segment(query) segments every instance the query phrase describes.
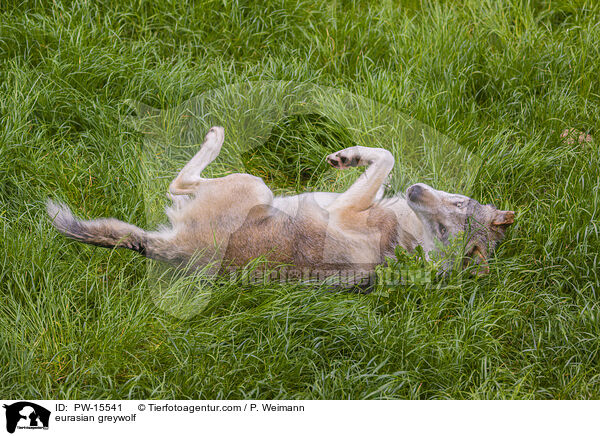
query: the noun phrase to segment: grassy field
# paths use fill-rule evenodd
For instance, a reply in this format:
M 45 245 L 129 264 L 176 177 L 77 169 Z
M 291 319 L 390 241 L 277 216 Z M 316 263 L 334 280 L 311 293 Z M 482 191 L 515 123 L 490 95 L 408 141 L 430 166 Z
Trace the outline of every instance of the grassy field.
M 597 142 L 566 144 L 559 135 L 567 127 L 595 133 L 600 114 L 600 9 L 594 2 L 563 0 L 325 2 L 291 1 L 185 1 L 139 2 L 97 1 L 9 1 L 0 4 L 0 398 L 309 399 L 407 398 L 418 399 L 600 398 L 599 155 Z M 144 226 L 149 224 L 142 192 L 144 133 L 130 124 L 132 99 L 165 111 L 216 87 L 261 80 L 292 81 L 335 87 L 377 101 L 411 117 L 444 134 L 482 159 L 483 165 L 470 196 L 517 212 L 517 220 L 491 262 L 491 274 L 478 278 L 453 277 L 443 286 L 393 287 L 386 296 L 331 292 L 295 284 L 256 286 L 224 284 L 212 290 L 210 302 L 194 317 L 178 318 L 154 305 L 146 260 L 132 252 L 95 248 L 67 240 L 51 228 L 43 207 L 47 197 L 63 199 L 82 217 L 112 216 Z M 273 152 L 249 156 L 241 169 L 264 177 L 276 192 L 292 192 L 334 181 L 335 172 L 322 166 L 323 152 L 347 146 L 344 130 L 326 118 L 304 113 L 279 124 L 268 144 L 286 158 L 271 159 Z M 315 181 L 311 175 L 324 173 L 329 179 Z M 223 171 L 237 170 L 232 162 Z

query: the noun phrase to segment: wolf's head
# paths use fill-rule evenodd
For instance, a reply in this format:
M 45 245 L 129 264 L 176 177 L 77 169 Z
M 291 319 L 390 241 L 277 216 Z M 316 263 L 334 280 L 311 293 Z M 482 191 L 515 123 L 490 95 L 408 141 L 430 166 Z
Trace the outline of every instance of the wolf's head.
M 504 235 L 508 226 L 514 222 L 515 212 L 499 210 L 491 204 L 483 205 L 471 198 L 461 195 L 436 190 L 425 184 L 419 183 L 409 187 L 406 192 L 407 203 L 423 224 L 425 233 L 431 242 L 438 240 L 444 245 L 448 245 L 451 238 L 462 233 L 466 236 L 465 253 L 465 263 L 473 262 L 481 265 L 480 273 L 488 273 L 487 259 Z

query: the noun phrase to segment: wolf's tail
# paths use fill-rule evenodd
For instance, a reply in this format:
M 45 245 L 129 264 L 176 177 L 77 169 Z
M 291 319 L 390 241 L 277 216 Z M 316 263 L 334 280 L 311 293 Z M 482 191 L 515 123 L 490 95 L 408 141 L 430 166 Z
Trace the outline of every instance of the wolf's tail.
M 75 240 L 89 244 L 108 248 L 121 247 L 133 250 L 145 256 L 162 260 L 161 247 L 165 243 L 156 234 L 147 232 L 135 226 L 113 218 L 107 218 L 92 220 L 80 220 L 74 216 L 67 205 L 47 200 L 47 211 L 55 228 L 64 235 Z

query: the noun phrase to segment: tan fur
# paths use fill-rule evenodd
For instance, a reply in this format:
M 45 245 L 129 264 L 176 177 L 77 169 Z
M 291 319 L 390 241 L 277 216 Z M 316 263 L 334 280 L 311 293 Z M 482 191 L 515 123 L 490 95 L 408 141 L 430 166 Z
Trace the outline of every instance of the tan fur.
M 261 179 L 247 174 L 234 174 L 218 179 L 201 178 L 201 171 L 218 156 L 224 140 L 224 130 L 213 126 L 200 150 L 181 171 L 168 188 L 173 205 L 166 210 L 171 226 L 159 232 L 147 232 L 132 225 L 113 219 L 82 221 L 74 217 L 66 206 L 48 202 L 48 211 L 56 228 L 65 235 L 80 241 L 105 247 L 122 247 L 135 250 L 149 257 L 179 265 L 186 265 L 193 259 L 196 267 L 215 262 L 221 272 L 231 267 L 238 268 L 261 256 L 274 264 L 285 264 L 321 273 L 358 270 L 371 271 L 393 253 L 397 244 L 411 251 L 419 244 L 428 252 L 435 250 L 435 240 L 447 241 L 448 237 L 440 229 L 450 227 L 450 234 L 466 231 L 469 218 L 479 221 L 472 231 L 477 254 L 485 259 L 490 251 L 490 243 L 500 239 L 506 226 L 512 222 L 514 213 L 482 205 L 467 197 L 441 192 L 422 184 L 412 185 L 407 192 L 407 199 L 400 197 L 381 199 L 382 185 L 395 163 L 390 152 L 381 148 L 351 147 L 328 156 L 331 165 L 340 169 L 356 166 L 367 166 L 366 170 L 345 193 L 312 193 L 276 198 Z M 465 207 L 456 208 L 456 201 L 465 202 Z

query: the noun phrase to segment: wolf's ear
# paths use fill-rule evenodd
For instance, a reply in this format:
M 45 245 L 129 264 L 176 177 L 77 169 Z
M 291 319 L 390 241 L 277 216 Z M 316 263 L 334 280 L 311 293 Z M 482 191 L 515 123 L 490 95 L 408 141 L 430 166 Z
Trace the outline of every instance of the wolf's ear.
M 507 226 L 514 223 L 515 212 L 513 211 L 497 211 L 495 216 L 492 222 L 492 225 L 499 226 Z

